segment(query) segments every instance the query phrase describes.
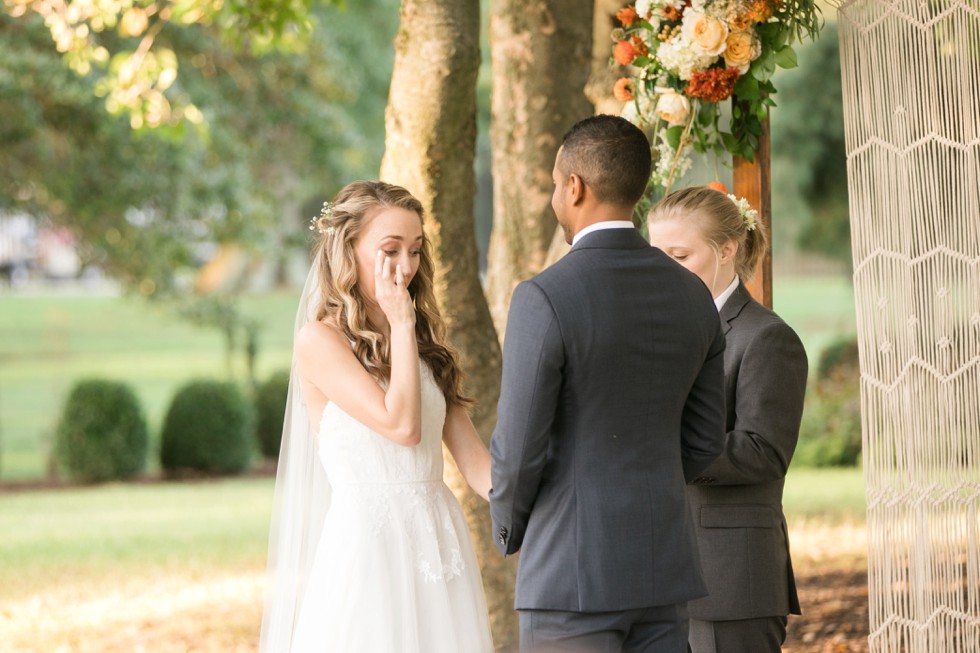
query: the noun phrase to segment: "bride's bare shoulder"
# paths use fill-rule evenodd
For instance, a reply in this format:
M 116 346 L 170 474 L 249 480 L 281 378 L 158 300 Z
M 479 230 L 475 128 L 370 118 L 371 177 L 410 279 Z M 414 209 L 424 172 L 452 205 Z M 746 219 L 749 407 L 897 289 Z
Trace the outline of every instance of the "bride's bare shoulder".
M 296 337 L 296 349 L 301 358 L 311 357 L 315 358 L 351 355 L 351 350 L 346 338 L 340 329 L 332 324 L 320 321 L 310 321 L 301 328 Z

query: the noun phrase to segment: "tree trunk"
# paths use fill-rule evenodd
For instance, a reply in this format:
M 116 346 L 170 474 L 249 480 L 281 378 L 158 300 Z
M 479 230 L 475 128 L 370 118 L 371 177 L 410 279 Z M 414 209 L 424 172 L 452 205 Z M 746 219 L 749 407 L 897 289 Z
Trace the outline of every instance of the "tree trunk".
M 622 0 L 594 0 L 594 10 L 591 36 L 592 40 L 591 71 L 585 90 L 585 95 L 594 106 L 596 114 L 606 114 L 619 115 L 624 104 L 614 98 L 612 91 L 616 79 L 627 74 L 626 66 L 610 66 L 613 43 L 611 37 L 612 30 L 621 25 L 616 18 L 616 12 L 628 4 Z M 549 266 L 561 258 L 569 249 L 561 229 L 555 228 L 546 251 L 545 267 Z
M 622 26 L 616 17 L 618 11 L 629 4 L 623 0 L 595 0 L 592 39 L 592 71 L 586 87 L 586 95 L 594 106 L 596 114 L 610 114 L 617 115 L 622 111 L 623 103 L 615 99 L 612 91 L 616 80 L 628 73 L 627 67 L 618 65 L 609 65 L 613 47 L 611 35 L 613 29 Z
M 501 353 L 480 282 L 473 213 L 475 190 L 474 160 L 476 135 L 476 82 L 479 63 L 479 0 L 403 0 L 400 27 L 395 42 L 395 57 L 386 121 L 386 148 L 380 178 L 404 186 L 420 199 L 427 211 L 426 230 L 438 266 L 437 295 L 453 344 L 459 348 L 467 377 L 466 390 L 481 402 L 472 419 L 487 442 L 493 429 L 500 382 Z M 517 620 L 513 610 L 514 558 L 503 559 L 493 544 L 488 506 L 468 489 L 454 464 L 446 465 L 447 482 L 461 499 L 482 570 L 496 647 L 510 647 L 516 642 Z
M 498 332 L 503 333 L 512 290 L 519 282 L 543 270 L 556 225 L 550 202 L 553 190 L 552 173 L 554 159 L 564 132 L 574 123 L 594 113 L 584 90 L 591 71 L 592 49 L 593 0 L 493 0 L 491 8 L 490 33 L 493 76 L 491 136 L 494 189 L 494 217 L 490 248 L 487 296 Z

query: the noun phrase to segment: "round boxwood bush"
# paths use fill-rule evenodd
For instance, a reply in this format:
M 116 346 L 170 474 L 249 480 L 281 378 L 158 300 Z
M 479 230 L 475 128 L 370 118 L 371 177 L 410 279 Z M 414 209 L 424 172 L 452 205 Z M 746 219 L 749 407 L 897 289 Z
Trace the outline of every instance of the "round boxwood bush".
M 249 467 L 252 450 L 253 409 L 240 388 L 235 383 L 207 380 L 199 380 L 187 384 L 177 392 L 166 415 L 161 436 L 161 466 L 170 474 L 192 471 L 211 475 L 234 474 L 246 471 Z
M 799 443 L 793 459 L 794 464 L 808 467 L 853 466 L 859 464 L 862 450 L 862 433 L 860 395 L 860 370 L 857 342 L 851 337 L 834 342 L 823 351 L 818 364 L 816 382 L 809 388 L 799 436 Z
M 257 387 L 255 397 L 256 419 L 256 433 L 262 455 L 268 458 L 274 458 L 279 456 L 290 374 L 288 370 L 282 370 L 277 372 Z
M 148 445 L 148 429 L 142 408 L 136 395 L 126 384 L 110 380 L 90 379 L 75 383 L 64 406 L 56 431 L 55 456 L 62 471 L 73 481 L 96 482 L 129 478 L 144 469 Z

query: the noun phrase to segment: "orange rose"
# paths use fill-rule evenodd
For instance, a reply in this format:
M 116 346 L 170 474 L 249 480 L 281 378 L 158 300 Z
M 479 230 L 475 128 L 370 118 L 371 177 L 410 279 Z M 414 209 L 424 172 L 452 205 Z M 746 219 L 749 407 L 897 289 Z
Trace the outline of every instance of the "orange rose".
M 713 189 L 727 195 L 728 194 L 728 190 L 724 183 L 716 180 L 706 184 L 706 187 Z
M 727 67 L 737 69 L 741 74 L 745 74 L 749 69 L 751 62 L 758 57 L 761 51 L 761 45 L 751 32 L 744 31 L 730 33 L 726 41 L 726 48 L 723 55 Z
M 630 78 L 623 77 L 623 78 L 618 79 L 614 86 L 613 93 L 616 99 L 621 102 L 628 102 L 633 100 L 634 96 L 632 82 Z
M 721 21 L 690 9 L 684 15 L 682 26 L 683 35 L 692 43 L 692 48 L 698 56 L 707 57 L 713 57 L 722 53 L 725 48 L 725 42 L 728 36 L 728 27 Z
M 614 47 L 614 58 L 620 65 L 628 65 L 632 63 L 637 56 L 636 51 L 633 45 L 630 41 L 621 41 Z
M 616 17 L 624 27 L 630 27 L 636 20 L 638 16 L 633 6 L 628 6 L 617 11 Z

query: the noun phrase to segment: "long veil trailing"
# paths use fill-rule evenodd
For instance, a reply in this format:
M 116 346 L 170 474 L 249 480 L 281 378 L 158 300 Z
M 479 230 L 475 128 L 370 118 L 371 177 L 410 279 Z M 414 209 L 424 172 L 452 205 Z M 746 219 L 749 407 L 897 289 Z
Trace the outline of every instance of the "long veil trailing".
M 270 526 L 266 593 L 259 648 L 260 653 L 285 653 L 290 650 L 296 616 L 313 560 L 330 500 L 330 487 L 325 473 L 319 462 L 315 437 L 303 398 L 296 365 L 296 354 L 294 348 Z M 319 293 L 318 274 L 320 259 L 319 253 L 312 263 L 300 300 L 294 327 L 294 339 L 304 325 L 316 319 L 315 312 Z

